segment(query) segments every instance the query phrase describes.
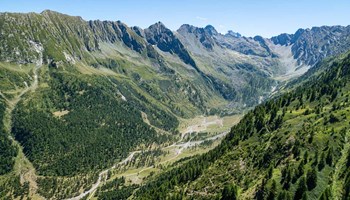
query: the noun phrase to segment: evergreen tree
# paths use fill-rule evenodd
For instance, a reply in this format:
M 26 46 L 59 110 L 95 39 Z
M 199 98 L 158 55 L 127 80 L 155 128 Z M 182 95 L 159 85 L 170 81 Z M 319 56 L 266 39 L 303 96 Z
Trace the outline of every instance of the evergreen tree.
M 221 200 L 236 200 L 237 198 L 237 187 L 235 185 L 231 184 L 225 186 L 222 192 L 222 196 Z
M 308 163 L 308 153 L 306 150 L 303 157 L 303 161 L 304 165 Z
M 350 171 L 349 169 L 345 179 L 344 189 L 343 200 L 350 200 Z M 349 154 L 350 156 L 350 151 Z
M 304 194 L 307 188 L 306 187 L 306 183 L 304 175 L 299 181 L 297 189 L 294 196 L 294 200 L 299 200 L 303 198 L 303 194 Z
M 308 200 L 308 198 L 307 193 L 304 193 L 302 199 L 303 200 Z
M 306 179 L 306 181 L 308 190 L 310 191 L 316 187 L 317 183 L 317 172 L 315 168 L 311 169 L 313 170 L 309 170 L 306 176 L 307 181 Z
M 278 200 L 291 200 L 291 198 L 290 194 L 286 191 L 281 191 L 278 196 L 277 199 Z
M 318 170 L 321 171 L 325 166 L 325 156 L 324 152 L 322 152 L 321 157 L 318 164 Z
M 274 200 L 275 199 L 276 191 L 276 183 L 274 179 L 271 185 L 271 189 L 270 187 L 268 195 L 267 197 L 267 200 Z
M 322 194 L 319 200 L 331 200 L 331 192 L 329 187 L 327 187 L 327 188 Z
M 333 152 L 332 148 L 330 148 L 327 153 L 326 160 L 326 164 L 330 166 L 332 166 L 333 160 Z
M 318 162 L 318 151 L 316 150 L 314 158 L 314 161 L 311 166 L 313 167 L 317 166 Z
M 264 196 L 265 190 L 266 181 L 267 180 L 263 179 L 261 184 L 259 188 L 257 190 L 255 194 L 255 199 L 260 200 L 264 200 Z

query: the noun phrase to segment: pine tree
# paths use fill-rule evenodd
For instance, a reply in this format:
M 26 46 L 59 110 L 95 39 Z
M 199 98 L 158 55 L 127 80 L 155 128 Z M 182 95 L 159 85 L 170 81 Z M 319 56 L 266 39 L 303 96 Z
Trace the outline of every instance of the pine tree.
M 223 190 L 222 195 L 222 196 L 221 200 L 236 200 L 237 198 L 237 187 L 235 185 L 231 184 L 227 185 L 226 185 Z
M 327 188 L 322 194 L 319 200 L 331 200 L 331 192 L 329 187 L 327 187 Z
M 290 194 L 286 191 L 281 191 L 278 196 L 277 199 L 278 200 L 291 200 L 291 198 Z
M 306 181 L 308 190 L 310 191 L 316 187 L 317 183 L 317 172 L 315 168 L 311 169 L 313 170 L 309 170 L 306 176 L 307 181 L 306 179 Z
M 296 191 L 294 196 L 294 200 L 298 200 L 302 199 L 303 195 L 305 192 L 307 188 L 306 187 L 306 183 L 304 175 L 299 181 L 299 183 Z
M 269 193 L 267 197 L 267 200 L 274 200 L 275 199 L 276 191 L 276 183 L 274 179 L 271 185 L 271 188 L 269 189 Z
M 317 166 L 318 162 L 318 151 L 316 151 L 315 154 L 314 159 L 315 157 L 315 159 L 311 166 L 313 167 Z
M 318 164 L 318 170 L 321 171 L 325 166 L 325 157 L 324 152 L 322 152 L 321 157 Z
M 307 193 L 304 193 L 302 197 L 302 200 L 307 200 L 308 198 Z
M 327 153 L 326 160 L 326 164 L 330 166 L 332 166 L 333 160 L 333 152 L 332 148 L 330 148 Z
M 308 153 L 306 150 L 303 156 L 303 161 L 304 165 L 308 163 Z
M 270 166 L 268 170 L 267 176 L 267 180 L 271 179 L 273 175 L 273 166 Z
M 255 194 L 255 199 L 260 200 L 264 200 L 265 187 L 266 181 L 267 180 L 263 179 L 261 184 L 260 186 L 257 190 Z
M 344 190 L 343 199 L 344 200 L 350 200 L 350 172 L 349 170 L 345 178 Z M 350 153 L 349 154 L 350 156 Z

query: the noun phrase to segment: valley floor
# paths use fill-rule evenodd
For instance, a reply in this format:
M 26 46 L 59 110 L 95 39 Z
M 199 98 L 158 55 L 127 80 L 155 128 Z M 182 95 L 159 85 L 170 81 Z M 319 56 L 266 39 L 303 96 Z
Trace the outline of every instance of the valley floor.
M 124 177 L 128 185 L 136 184 L 140 184 L 150 176 L 158 172 L 161 172 L 164 167 L 170 165 L 179 160 L 188 157 L 204 153 L 216 147 L 229 131 L 233 124 L 238 123 L 242 115 L 235 115 L 231 116 L 226 116 L 221 118 L 217 116 L 206 116 L 208 117 L 201 116 L 191 119 L 182 119 L 179 128 L 181 136 L 179 140 L 173 144 L 159 148 L 163 153 L 152 157 L 153 164 L 139 165 L 136 163 L 143 159 L 140 157 L 145 157 L 149 156 L 147 151 L 136 151 L 130 152 L 128 157 L 110 168 L 100 173 L 97 182 L 88 190 L 75 197 L 68 199 L 71 200 L 76 200 L 84 198 L 91 199 L 98 199 L 94 196 L 97 189 L 107 183 L 118 178 Z

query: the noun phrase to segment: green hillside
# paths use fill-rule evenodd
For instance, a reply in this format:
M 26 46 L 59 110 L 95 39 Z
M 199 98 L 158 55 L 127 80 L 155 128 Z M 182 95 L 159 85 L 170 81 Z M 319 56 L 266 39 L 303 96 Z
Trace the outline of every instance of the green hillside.
M 295 89 L 265 103 L 248 112 L 238 125 L 234 126 L 229 134 L 219 147 L 201 156 L 197 156 L 178 165 L 169 168 L 166 172 L 159 175 L 136 191 L 135 199 L 275 199 L 349 199 L 350 177 L 350 147 L 348 140 L 350 135 L 349 127 L 350 67 L 350 53 L 320 64 L 316 68 L 326 68 L 315 77 Z
M 321 196 L 340 199 L 348 195 L 349 171 L 348 121 L 349 75 L 348 71 L 349 57 L 348 53 L 332 60 L 327 57 L 346 52 L 349 48 L 350 27 L 336 26 L 299 30 L 294 34 L 284 34 L 270 39 L 259 36 L 247 37 L 232 32 L 224 35 L 210 25 L 203 28 L 183 24 L 178 31 L 172 31 L 160 22 L 143 29 L 129 26 L 119 21 L 87 20 L 47 10 L 40 13 L 0 13 L 0 199 L 59 199 L 76 198 L 125 199 L 129 197 L 139 199 L 225 199 L 233 195 L 243 199 L 304 198 L 317 199 Z M 221 145 L 221 141 L 232 124 L 241 118 L 242 113 L 246 114 L 238 126 L 234 126 Z M 310 69 L 305 76 L 295 79 Z M 330 59 L 317 65 L 324 58 Z M 266 102 L 273 94 L 277 95 Z

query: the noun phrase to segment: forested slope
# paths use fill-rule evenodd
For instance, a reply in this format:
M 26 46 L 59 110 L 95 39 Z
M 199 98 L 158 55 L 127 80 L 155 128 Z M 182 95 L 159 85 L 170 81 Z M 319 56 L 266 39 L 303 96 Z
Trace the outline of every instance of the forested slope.
M 239 124 L 233 127 L 230 133 L 220 146 L 204 155 L 195 157 L 178 166 L 172 167 L 143 186 L 136 193 L 136 199 L 229 199 L 251 199 L 349 199 L 350 176 L 349 121 L 350 106 L 349 102 L 350 92 L 350 53 L 340 58 L 321 63 L 319 67 L 330 65 L 313 79 L 304 83 L 294 90 L 260 105 L 246 114 Z

